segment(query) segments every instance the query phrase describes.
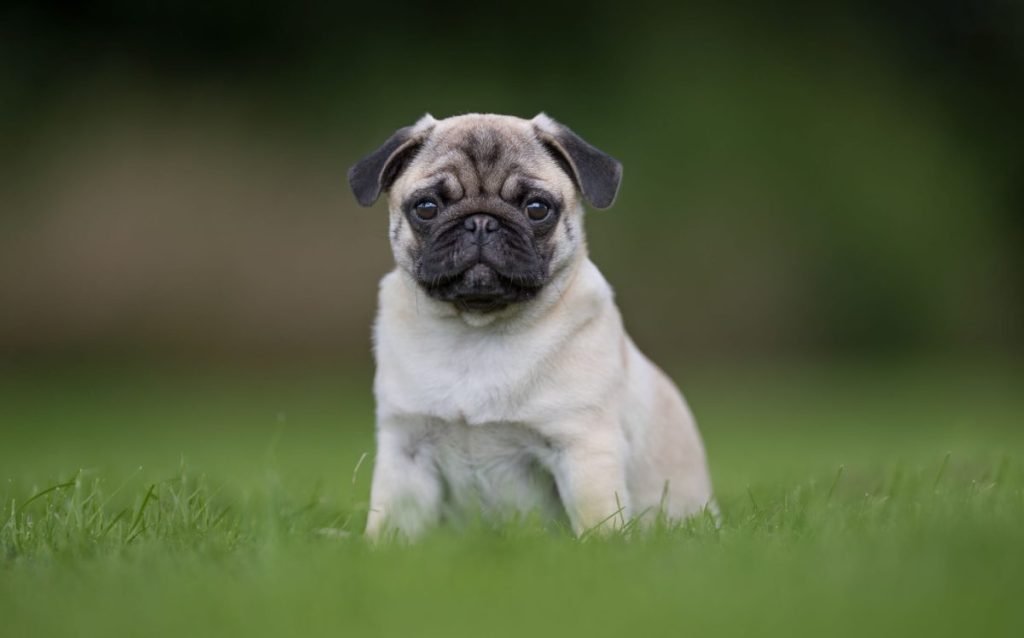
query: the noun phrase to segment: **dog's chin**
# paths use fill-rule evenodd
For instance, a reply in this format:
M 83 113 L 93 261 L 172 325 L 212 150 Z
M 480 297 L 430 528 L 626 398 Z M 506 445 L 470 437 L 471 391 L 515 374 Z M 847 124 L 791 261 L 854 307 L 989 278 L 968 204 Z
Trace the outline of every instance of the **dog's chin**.
M 540 290 L 541 286 L 519 285 L 509 278 L 501 275 L 484 263 L 478 263 L 456 277 L 437 282 L 420 280 L 421 285 L 432 298 L 451 303 L 461 313 L 481 315 L 490 315 L 501 311 L 512 305 L 528 301 L 534 298 Z

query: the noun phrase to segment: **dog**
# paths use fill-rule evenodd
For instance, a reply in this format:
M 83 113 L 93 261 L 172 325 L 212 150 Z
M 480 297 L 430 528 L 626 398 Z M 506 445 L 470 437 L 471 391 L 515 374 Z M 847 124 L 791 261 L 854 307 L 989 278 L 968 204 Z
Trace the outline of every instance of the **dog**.
M 380 282 L 378 315 L 374 326 L 376 450 L 366 534 L 370 539 L 394 536 L 413 540 L 443 521 L 459 522 L 473 516 L 499 524 L 528 516 L 566 525 L 577 535 L 625 528 L 631 521 L 680 520 L 714 507 L 704 447 L 690 410 L 674 383 L 639 351 L 625 331 L 610 286 L 588 256 L 583 226 L 584 202 L 599 210 L 612 206 L 622 178 L 622 164 L 543 113 L 530 120 L 495 114 L 468 114 L 438 120 L 429 115 L 400 130 L 348 171 L 349 183 L 359 204 L 370 207 L 383 192 L 388 194 L 390 243 L 397 267 Z

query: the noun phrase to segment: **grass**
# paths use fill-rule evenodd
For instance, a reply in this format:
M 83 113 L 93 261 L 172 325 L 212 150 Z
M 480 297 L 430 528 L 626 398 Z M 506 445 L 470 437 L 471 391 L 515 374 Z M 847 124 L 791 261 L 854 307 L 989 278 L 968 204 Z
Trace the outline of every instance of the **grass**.
M 1024 629 L 1024 427 L 1024 377 L 1015 366 L 981 365 L 800 366 L 755 370 L 690 370 L 678 375 L 702 424 L 724 517 L 720 529 L 700 518 L 680 527 L 581 542 L 564 533 L 529 526 L 438 531 L 414 547 L 369 548 L 358 537 L 366 510 L 372 437 L 368 376 L 324 372 L 277 376 L 130 370 L 39 370 L 8 373 L 0 384 L 0 636 L 185 635 L 487 635 L 571 634 L 588 636 L 698 634 L 733 635 L 1020 635 Z

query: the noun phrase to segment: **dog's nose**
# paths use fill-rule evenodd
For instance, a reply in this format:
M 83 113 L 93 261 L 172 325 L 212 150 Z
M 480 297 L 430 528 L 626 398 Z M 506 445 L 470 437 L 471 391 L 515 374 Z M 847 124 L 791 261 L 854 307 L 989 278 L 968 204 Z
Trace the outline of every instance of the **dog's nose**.
M 474 234 L 477 238 L 481 238 L 498 230 L 500 226 L 498 220 L 487 214 L 479 213 L 468 216 L 464 221 L 464 228 Z

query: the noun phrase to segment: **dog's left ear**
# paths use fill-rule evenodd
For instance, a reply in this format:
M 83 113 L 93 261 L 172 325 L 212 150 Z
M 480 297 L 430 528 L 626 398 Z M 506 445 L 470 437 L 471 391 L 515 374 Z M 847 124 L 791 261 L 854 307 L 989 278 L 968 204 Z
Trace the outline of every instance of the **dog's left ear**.
M 370 206 L 376 201 L 382 191 L 387 191 L 407 165 L 426 138 L 436 121 L 430 114 L 425 114 L 416 124 L 398 129 L 382 146 L 359 161 L 348 170 L 348 181 L 359 204 L 363 206 Z
M 567 127 L 557 122 L 542 112 L 532 120 L 535 131 L 540 139 L 567 171 L 586 201 L 596 208 L 603 209 L 610 207 L 614 202 L 622 179 L 622 165 L 614 158 L 586 142 Z

